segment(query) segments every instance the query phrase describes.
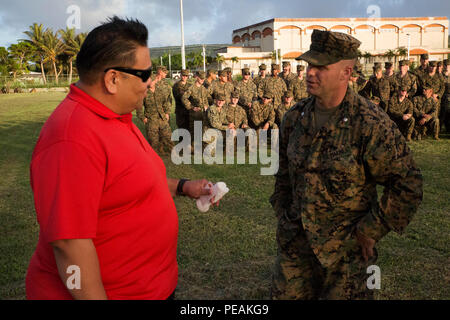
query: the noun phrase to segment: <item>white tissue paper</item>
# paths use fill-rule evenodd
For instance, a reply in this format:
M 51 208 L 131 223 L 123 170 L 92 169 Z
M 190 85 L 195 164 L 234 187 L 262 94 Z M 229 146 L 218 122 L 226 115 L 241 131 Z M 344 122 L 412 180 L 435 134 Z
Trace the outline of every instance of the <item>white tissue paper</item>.
M 229 192 L 229 190 L 224 182 L 219 182 L 214 185 L 210 182 L 209 182 L 207 186 L 204 188 L 211 189 L 212 189 L 212 193 L 209 195 L 202 196 L 196 200 L 198 209 L 202 212 L 206 212 L 209 210 L 211 203 L 211 199 L 213 199 L 213 203 L 215 203 L 221 199 L 225 194 Z

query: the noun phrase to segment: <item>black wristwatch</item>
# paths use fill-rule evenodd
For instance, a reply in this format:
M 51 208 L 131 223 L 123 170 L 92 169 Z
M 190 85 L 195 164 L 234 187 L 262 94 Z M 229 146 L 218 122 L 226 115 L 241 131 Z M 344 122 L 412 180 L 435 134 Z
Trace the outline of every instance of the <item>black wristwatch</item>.
M 181 196 L 185 196 L 185 194 L 183 192 L 183 187 L 185 183 L 186 182 L 191 180 L 188 179 L 180 179 L 178 183 L 177 188 L 176 194 Z

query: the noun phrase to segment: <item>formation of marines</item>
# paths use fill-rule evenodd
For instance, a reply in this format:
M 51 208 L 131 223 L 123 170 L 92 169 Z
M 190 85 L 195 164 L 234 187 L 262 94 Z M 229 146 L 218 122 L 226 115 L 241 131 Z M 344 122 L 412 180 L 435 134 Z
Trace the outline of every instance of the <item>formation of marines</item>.
M 291 62 L 283 61 L 281 70 L 279 64 L 272 64 L 269 73 L 265 64 L 259 65 L 259 74 L 252 79 L 249 68 L 242 69 L 242 79 L 238 81 L 232 80 L 231 67 L 219 71 L 210 69 L 206 72 L 200 71 L 195 73 L 193 83 L 189 78 L 189 70 L 182 70 L 180 80 L 171 87 L 165 80 L 168 72 L 164 66 L 159 66 L 144 104 L 144 111 L 138 110 L 137 115 L 145 124 L 148 139 L 153 148 L 160 154 L 170 153 L 172 146 L 169 114 L 172 107 L 172 94 L 175 102 L 176 127 L 188 130 L 193 138 L 195 121 L 201 121 L 203 133 L 210 127 L 221 131 L 241 129 L 268 130 L 278 128 L 286 111 L 303 99 L 307 98 L 305 65 L 296 65 L 296 73 L 291 72 Z M 420 61 L 420 66 L 413 71 L 409 70 L 409 60 L 399 61 L 399 69 L 395 72 L 391 62 L 386 62 L 383 69 L 382 65 L 376 62 L 373 67 L 373 75 L 367 80 L 363 73 L 361 63 L 356 64 L 348 86 L 356 93 L 368 99 L 386 112 L 397 125 L 408 141 L 419 140 L 428 135 L 439 140 L 439 131 L 443 125 L 450 133 L 449 74 L 450 67 L 448 59 L 441 62 L 429 61 L 428 54 L 422 54 Z

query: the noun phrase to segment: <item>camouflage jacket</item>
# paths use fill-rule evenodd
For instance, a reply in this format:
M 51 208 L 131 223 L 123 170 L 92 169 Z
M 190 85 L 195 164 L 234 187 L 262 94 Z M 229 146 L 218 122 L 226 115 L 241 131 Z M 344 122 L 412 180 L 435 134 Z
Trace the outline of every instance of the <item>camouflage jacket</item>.
M 155 86 L 155 90 L 153 93 L 149 88 L 147 96 L 144 100 L 144 111 L 140 108 L 136 109 L 136 113 L 138 118 L 142 120 L 145 118 L 152 120 L 161 119 L 165 121 L 167 120 L 166 115 L 170 113 L 172 105 L 172 100 L 171 91 L 167 89 L 168 84 L 159 82 Z
M 217 82 L 215 81 L 219 81 L 217 79 L 212 81 L 211 84 L 208 79 L 205 79 L 203 83 L 203 86 L 207 89 L 209 90 L 211 87 L 212 83 Z
M 407 87 L 408 96 L 411 100 L 413 98 L 417 91 L 417 78 L 413 74 L 408 72 L 402 77 L 400 72 L 398 72 L 395 76 L 395 90 L 398 94 L 398 90 L 403 86 Z
M 226 103 L 229 103 L 231 98 L 231 94 L 234 90 L 234 86 L 233 84 L 229 82 L 223 83 L 220 81 L 215 81 L 211 84 L 210 89 L 210 94 L 209 103 L 211 106 L 214 102 L 212 100 L 216 98 L 217 94 L 224 94 L 226 98 Z
M 302 99 L 306 98 L 310 95 L 307 93 L 306 82 L 305 76 L 303 79 L 299 79 L 298 75 L 297 77 L 290 82 L 290 86 L 287 88 L 292 91 L 294 96 L 294 101 L 298 102 Z
M 176 105 L 176 109 L 183 108 L 184 108 L 184 106 L 182 100 L 183 95 L 188 89 L 192 84 L 191 84 L 188 82 L 187 81 L 184 85 L 181 81 L 176 82 L 173 87 L 172 90 Z
M 244 106 L 248 106 L 248 104 L 253 102 L 254 99 L 257 99 L 257 90 L 256 86 L 250 78 L 248 81 L 249 82 L 239 81 L 236 86 L 235 89 L 239 94 L 239 104 L 243 105 Z
M 299 77 L 295 74 L 291 72 L 290 72 L 286 77 L 282 71 L 279 75 L 280 78 L 284 80 L 287 88 L 289 88 L 291 86 L 291 82 L 295 80 L 295 79 Z
M 431 76 L 427 73 L 425 73 L 420 79 L 419 83 L 422 90 L 420 93 L 424 92 L 423 91 L 423 85 L 426 83 L 430 85 L 433 89 L 433 94 L 437 94 L 438 98 L 442 98 L 443 95 L 445 90 L 445 86 L 444 79 L 437 73 L 436 73 L 432 76 Z
M 261 103 L 256 102 L 254 103 L 253 103 L 252 107 L 249 111 L 249 116 L 251 120 L 256 127 L 263 127 L 267 122 L 271 128 L 274 126 L 275 120 L 275 112 L 274 107 L 272 103 L 269 103 L 265 105 Z
M 378 79 L 374 76 L 372 76 L 369 80 L 360 94 L 367 98 L 368 99 L 370 99 L 375 96 L 385 103 L 388 103 L 390 96 L 390 89 L 389 80 L 383 77 L 379 79 Z
M 414 108 L 413 104 L 410 99 L 409 100 L 406 96 L 402 102 L 399 101 L 399 99 L 398 95 L 392 97 L 389 101 L 388 110 L 388 114 L 393 120 L 397 120 L 402 118 L 404 114 L 413 114 Z
M 383 75 L 385 79 L 387 79 L 389 83 L 390 89 L 390 97 L 396 95 L 396 88 L 397 88 L 396 84 L 395 73 L 389 76 L 385 74 Z
M 260 86 L 258 88 L 258 98 L 262 98 L 265 92 L 269 91 L 269 92 L 273 93 L 274 97 L 273 99 L 273 103 L 276 107 L 281 104 L 281 99 L 285 91 L 287 91 L 287 87 L 285 83 L 281 78 L 269 77 L 266 81 L 262 82 Z
M 357 250 L 359 246 L 354 235 L 356 228 L 365 235 L 377 241 L 391 230 L 402 233 L 413 217 L 422 199 L 422 176 L 413 159 L 412 154 L 403 136 L 385 112 L 349 89 L 338 110 L 322 128 L 313 136 L 313 119 L 315 96 L 305 99 L 298 103 L 285 114 L 280 131 L 279 158 L 279 169 L 276 175 L 275 190 L 270 200 L 278 218 L 301 221 L 314 253 L 326 268 L 345 256 L 350 250 Z M 376 184 L 384 185 L 383 197 L 378 201 Z
M 449 79 L 449 75 L 447 75 L 443 74 L 445 86 L 445 89 L 443 97 L 446 101 L 450 101 L 450 91 L 449 85 L 450 87 Z
M 268 79 L 268 78 L 267 74 L 263 79 L 260 75 L 256 77 L 253 80 L 253 81 L 257 88 L 258 89 L 261 84 Z
M 287 106 L 284 102 L 277 107 L 279 108 L 276 108 L 276 117 L 275 121 L 278 126 L 281 124 L 284 114 L 293 106 L 297 103 L 293 100 L 292 100 L 290 104 L 288 105 Z
M 414 117 L 419 120 L 420 119 L 426 114 L 430 115 L 431 116 L 436 116 L 436 114 L 438 107 L 438 102 L 432 97 L 428 98 L 428 99 L 423 95 L 419 96 L 414 97 L 413 101 L 414 111 Z
M 228 128 L 227 112 L 225 104 L 220 110 L 220 112 L 218 107 L 214 104 L 207 111 L 207 116 L 209 127 L 220 130 L 227 130 Z
M 208 101 L 210 97 L 210 96 L 207 89 L 202 85 L 198 87 L 195 82 L 194 84 L 193 84 L 189 87 L 183 95 L 181 100 L 184 106 L 187 110 L 191 110 L 195 107 L 200 107 L 203 111 L 204 107 L 209 106 Z
M 230 103 L 226 108 L 226 112 L 227 122 L 229 123 L 233 123 L 236 129 L 240 128 L 244 125 L 248 126 L 248 123 L 247 114 L 244 109 L 240 106 L 239 105 L 233 106 Z

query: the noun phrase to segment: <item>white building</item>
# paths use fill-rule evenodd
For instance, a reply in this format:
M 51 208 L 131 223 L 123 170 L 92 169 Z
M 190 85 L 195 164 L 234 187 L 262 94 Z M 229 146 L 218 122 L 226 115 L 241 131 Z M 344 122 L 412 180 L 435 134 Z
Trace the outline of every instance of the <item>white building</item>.
M 234 30 L 232 34 L 232 46 L 222 48 L 216 51 L 226 59 L 221 67 L 233 67 L 233 73 L 239 73 L 242 68 L 247 67 L 257 74 L 259 64 L 265 63 L 269 66 L 275 59 L 274 51 L 278 49 L 278 62 L 285 61 L 290 61 L 293 66 L 305 62 L 295 61 L 296 57 L 309 50 L 311 39 L 311 34 L 314 29 L 328 30 L 348 33 L 361 41 L 360 50 L 362 54 L 370 53 L 372 58 L 361 59 L 362 63 L 372 63 L 376 61 L 384 62 L 389 60 L 384 54 L 389 50 L 396 50 L 400 47 L 409 48 L 410 61 L 418 61 L 421 53 L 428 53 L 431 60 L 444 60 L 450 52 L 448 48 L 448 29 L 449 23 L 447 17 L 411 17 L 407 18 L 322 18 L 315 19 L 311 18 L 298 19 L 276 18 L 238 29 Z M 407 58 L 408 57 L 391 57 L 392 62 Z M 239 62 L 231 61 L 234 57 L 238 58 Z

